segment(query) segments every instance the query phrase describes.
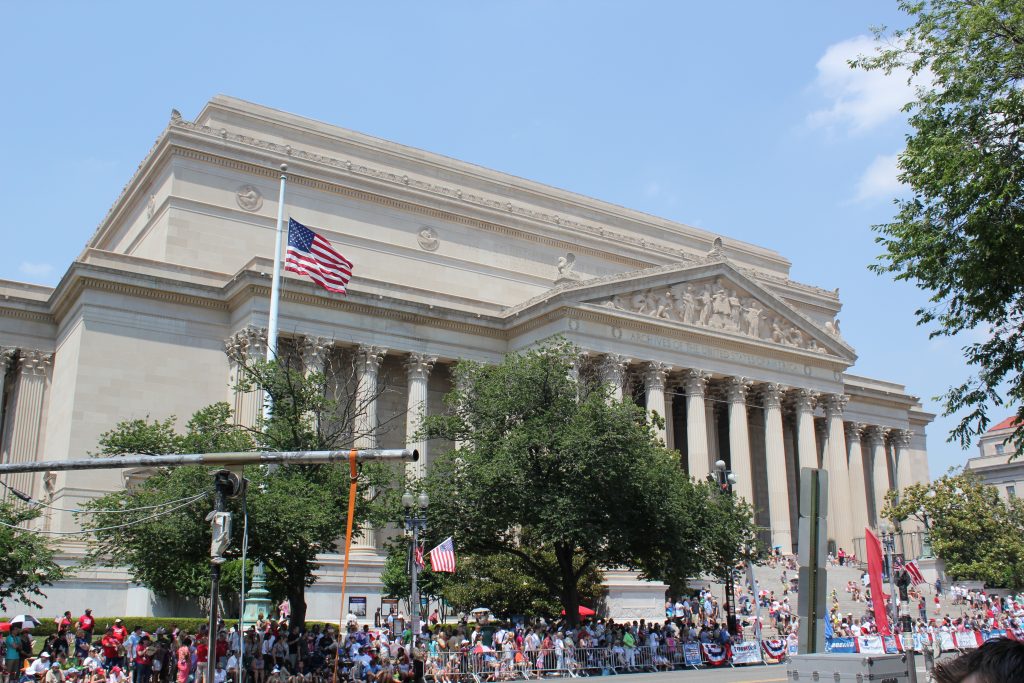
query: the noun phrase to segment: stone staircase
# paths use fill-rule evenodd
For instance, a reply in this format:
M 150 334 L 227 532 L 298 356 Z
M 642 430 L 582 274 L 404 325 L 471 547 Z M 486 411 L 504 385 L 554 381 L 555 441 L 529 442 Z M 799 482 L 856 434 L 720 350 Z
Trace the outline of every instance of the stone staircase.
M 858 567 L 837 567 L 827 567 L 826 605 L 831 610 L 833 589 L 838 600 L 839 610 L 843 615 L 852 614 L 854 618 L 862 617 L 869 605 L 864 599 L 862 591 L 861 601 L 855 601 L 846 590 L 847 583 L 852 580 L 857 586 L 861 586 L 861 576 L 865 569 Z M 783 596 L 782 567 L 755 566 L 754 571 L 755 580 L 759 583 L 758 590 L 775 591 L 775 597 L 781 602 L 784 597 L 788 597 L 793 616 L 799 615 L 799 594 L 791 590 L 788 595 Z M 947 595 L 943 596 L 940 605 L 940 614 L 945 615 L 960 616 L 961 606 L 952 604 Z M 934 590 L 932 586 L 923 585 L 919 587 L 925 598 L 929 616 L 934 616 Z M 705 577 L 703 584 L 708 585 L 719 600 L 720 604 L 724 604 L 725 586 L 721 583 L 712 581 Z M 770 622 L 767 608 L 761 608 L 761 615 L 766 633 L 774 634 L 774 624 Z M 750 594 L 746 586 L 737 581 L 736 592 L 738 604 L 740 594 Z M 785 569 L 787 580 L 797 578 L 798 570 Z M 918 614 L 916 602 L 910 605 L 910 612 L 916 620 Z

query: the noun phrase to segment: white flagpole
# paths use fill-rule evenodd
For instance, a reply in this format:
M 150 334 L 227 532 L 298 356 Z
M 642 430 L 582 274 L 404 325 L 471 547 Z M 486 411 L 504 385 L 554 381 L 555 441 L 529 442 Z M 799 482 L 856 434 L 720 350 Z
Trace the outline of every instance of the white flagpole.
M 281 164 L 281 170 L 278 212 L 275 236 L 275 245 L 273 275 L 268 324 L 267 349 L 266 359 L 271 362 L 276 356 L 278 332 L 278 322 L 281 270 L 281 259 L 283 227 L 284 222 L 285 192 L 287 164 Z

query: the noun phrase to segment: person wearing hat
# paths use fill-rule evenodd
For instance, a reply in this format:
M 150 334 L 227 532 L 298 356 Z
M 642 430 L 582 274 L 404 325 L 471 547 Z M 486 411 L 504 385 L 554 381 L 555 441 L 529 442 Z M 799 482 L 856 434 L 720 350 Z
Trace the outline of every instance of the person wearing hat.
M 47 673 L 51 664 L 51 656 L 49 652 L 44 651 L 28 666 L 27 673 L 31 676 L 35 677 L 38 679 Z
M 55 661 L 51 663 L 49 670 L 44 677 L 44 683 L 64 683 L 64 675 L 59 663 Z

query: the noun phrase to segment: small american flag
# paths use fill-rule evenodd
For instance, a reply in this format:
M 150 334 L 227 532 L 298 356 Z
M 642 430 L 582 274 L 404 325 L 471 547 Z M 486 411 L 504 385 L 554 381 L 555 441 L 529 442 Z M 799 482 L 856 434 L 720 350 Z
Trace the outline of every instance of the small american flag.
M 904 567 L 910 577 L 912 584 L 916 586 L 926 583 L 922 573 L 915 560 L 906 563 Z
M 444 572 L 455 573 L 455 557 L 453 540 L 450 536 L 429 552 L 432 571 L 437 572 Z
M 330 242 L 308 228 L 293 219 L 289 219 L 288 242 L 285 263 L 285 270 L 307 276 L 329 291 L 346 294 L 346 287 L 351 277 L 353 264 L 331 246 Z
M 414 561 L 418 567 L 423 568 L 424 566 L 424 549 L 422 545 L 416 545 L 414 553 Z

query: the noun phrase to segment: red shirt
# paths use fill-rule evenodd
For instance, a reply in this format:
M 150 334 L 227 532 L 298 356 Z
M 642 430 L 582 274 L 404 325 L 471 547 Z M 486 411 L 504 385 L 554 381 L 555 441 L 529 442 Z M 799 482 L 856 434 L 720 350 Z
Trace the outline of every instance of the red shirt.
M 87 632 L 93 631 L 95 622 L 91 615 L 82 615 L 78 620 L 78 627 Z
M 134 660 L 137 665 L 147 665 L 152 663 L 152 658 L 145 655 L 147 648 L 148 647 L 140 643 L 136 647 L 135 657 Z
M 196 650 L 197 662 L 206 662 L 208 657 L 208 646 L 205 641 L 200 641 L 196 646 Z
M 117 649 L 120 642 L 114 635 L 105 635 L 100 642 L 103 649 L 104 657 L 109 659 L 117 656 Z
M 215 644 L 215 650 L 217 658 L 219 659 L 227 656 L 228 647 L 228 643 L 226 640 L 222 640 L 218 639 Z
M 113 635 L 118 641 L 122 643 L 126 640 L 128 633 L 127 629 L 122 625 L 114 625 L 113 628 Z

